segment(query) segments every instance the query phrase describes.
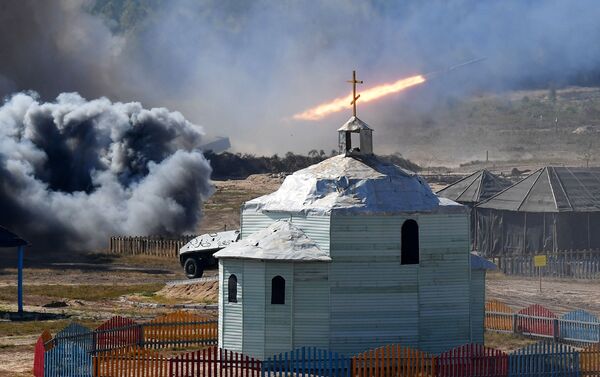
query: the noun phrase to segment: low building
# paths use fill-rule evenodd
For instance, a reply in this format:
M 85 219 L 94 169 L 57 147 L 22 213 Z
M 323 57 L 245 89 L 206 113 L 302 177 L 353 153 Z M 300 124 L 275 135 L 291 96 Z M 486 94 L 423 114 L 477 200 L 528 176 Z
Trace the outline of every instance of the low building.
M 485 288 L 484 263 L 471 270 L 471 259 L 481 260 L 469 251 L 469 214 L 464 206 L 434 194 L 427 183 L 416 174 L 383 161 L 372 153 L 371 128 L 355 116 L 339 130 L 340 154 L 288 176 L 277 192 L 248 201 L 243 205 L 241 217 L 242 240 L 214 254 L 219 260 L 219 346 L 261 358 L 303 346 L 315 346 L 349 354 L 386 344 L 398 343 L 436 353 L 469 342 L 483 342 L 483 320 Z M 353 135 L 358 136 L 357 147 L 352 147 Z

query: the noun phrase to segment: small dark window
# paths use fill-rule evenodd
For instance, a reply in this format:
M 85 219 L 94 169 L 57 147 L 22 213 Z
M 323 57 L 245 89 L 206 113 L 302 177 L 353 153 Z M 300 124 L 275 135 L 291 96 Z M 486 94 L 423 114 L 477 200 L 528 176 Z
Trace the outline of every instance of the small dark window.
M 237 278 L 235 274 L 233 274 L 229 276 L 228 281 L 228 302 L 233 303 L 237 303 Z
M 271 304 L 285 304 L 285 279 L 280 276 L 275 276 L 272 281 Z
M 419 231 L 417 221 L 410 219 L 404 222 L 401 229 L 401 264 L 419 264 Z

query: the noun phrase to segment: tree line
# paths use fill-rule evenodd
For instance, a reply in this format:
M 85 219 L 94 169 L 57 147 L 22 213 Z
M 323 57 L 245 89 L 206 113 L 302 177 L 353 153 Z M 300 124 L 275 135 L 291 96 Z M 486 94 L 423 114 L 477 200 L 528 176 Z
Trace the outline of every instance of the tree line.
M 252 154 L 233 153 L 227 152 L 216 154 L 211 151 L 204 152 L 205 157 L 209 160 L 213 170 L 212 178 L 217 180 L 224 179 L 243 179 L 253 174 L 278 173 L 291 173 L 322 161 L 339 153 L 333 150 L 328 154 L 321 150 L 311 150 L 305 155 L 288 152 L 282 157 L 276 154 L 271 156 L 256 156 Z M 414 163 L 398 154 L 392 154 L 392 155 L 378 156 L 383 160 L 387 161 L 409 170 L 417 172 L 421 170 L 420 166 Z

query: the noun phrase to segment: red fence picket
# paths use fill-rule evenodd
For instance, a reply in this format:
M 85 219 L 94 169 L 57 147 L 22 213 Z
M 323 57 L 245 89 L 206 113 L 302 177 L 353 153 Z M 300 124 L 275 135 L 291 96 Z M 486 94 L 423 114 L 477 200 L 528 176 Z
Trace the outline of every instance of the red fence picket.
M 526 335 L 533 335 L 547 337 L 554 337 L 556 333 L 555 331 L 556 324 L 555 324 L 557 317 L 552 311 L 540 305 L 536 304 L 520 310 L 517 314 L 517 331 Z
M 50 348 L 51 346 L 50 340 L 53 338 L 48 330 L 44 330 L 38 339 L 35 346 L 34 351 L 34 356 L 33 373 L 35 377 L 44 377 L 44 358 L 46 350 Z
M 222 376 L 233 377 L 261 377 L 261 361 L 239 353 L 214 347 L 204 349 L 175 356 L 169 359 L 169 377 L 193 376 L 214 377 Z
M 459 346 L 439 355 L 436 359 L 436 376 L 441 377 L 477 377 L 482 376 L 491 377 L 508 376 L 508 355 L 501 351 L 485 347 L 479 344 L 466 344 L 468 345 Z
M 118 316 L 115 316 L 98 327 L 94 330 L 95 338 L 95 350 L 98 351 L 109 350 L 123 347 L 140 345 L 143 340 L 142 327 L 134 321 L 130 319 Z

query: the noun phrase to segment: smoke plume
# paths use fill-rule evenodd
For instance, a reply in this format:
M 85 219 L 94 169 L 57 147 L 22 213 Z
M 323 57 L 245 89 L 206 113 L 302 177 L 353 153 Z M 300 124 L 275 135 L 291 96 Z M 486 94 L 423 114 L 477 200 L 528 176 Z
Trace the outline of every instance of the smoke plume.
M 4 223 L 32 243 L 34 247 L 50 251 L 87 250 L 103 245 L 109 235 L 126 234 L 174 234 L 193 230 L 201 217 L 201 201 L 211 195 L 213 189 L 210 180 L 211 168 L 197 147 L 201 141 L 202 130 L 185 119 L 181 113 L 171 112 L 164 108 L 145 109 L 138 103 L 114 103 L 105 98 L 88 101 L 75 93 L 61 93 L 53 103 L 40 102 L 36 93 L 20 93 L 9 98 L 0 109 L 0 211 Z

